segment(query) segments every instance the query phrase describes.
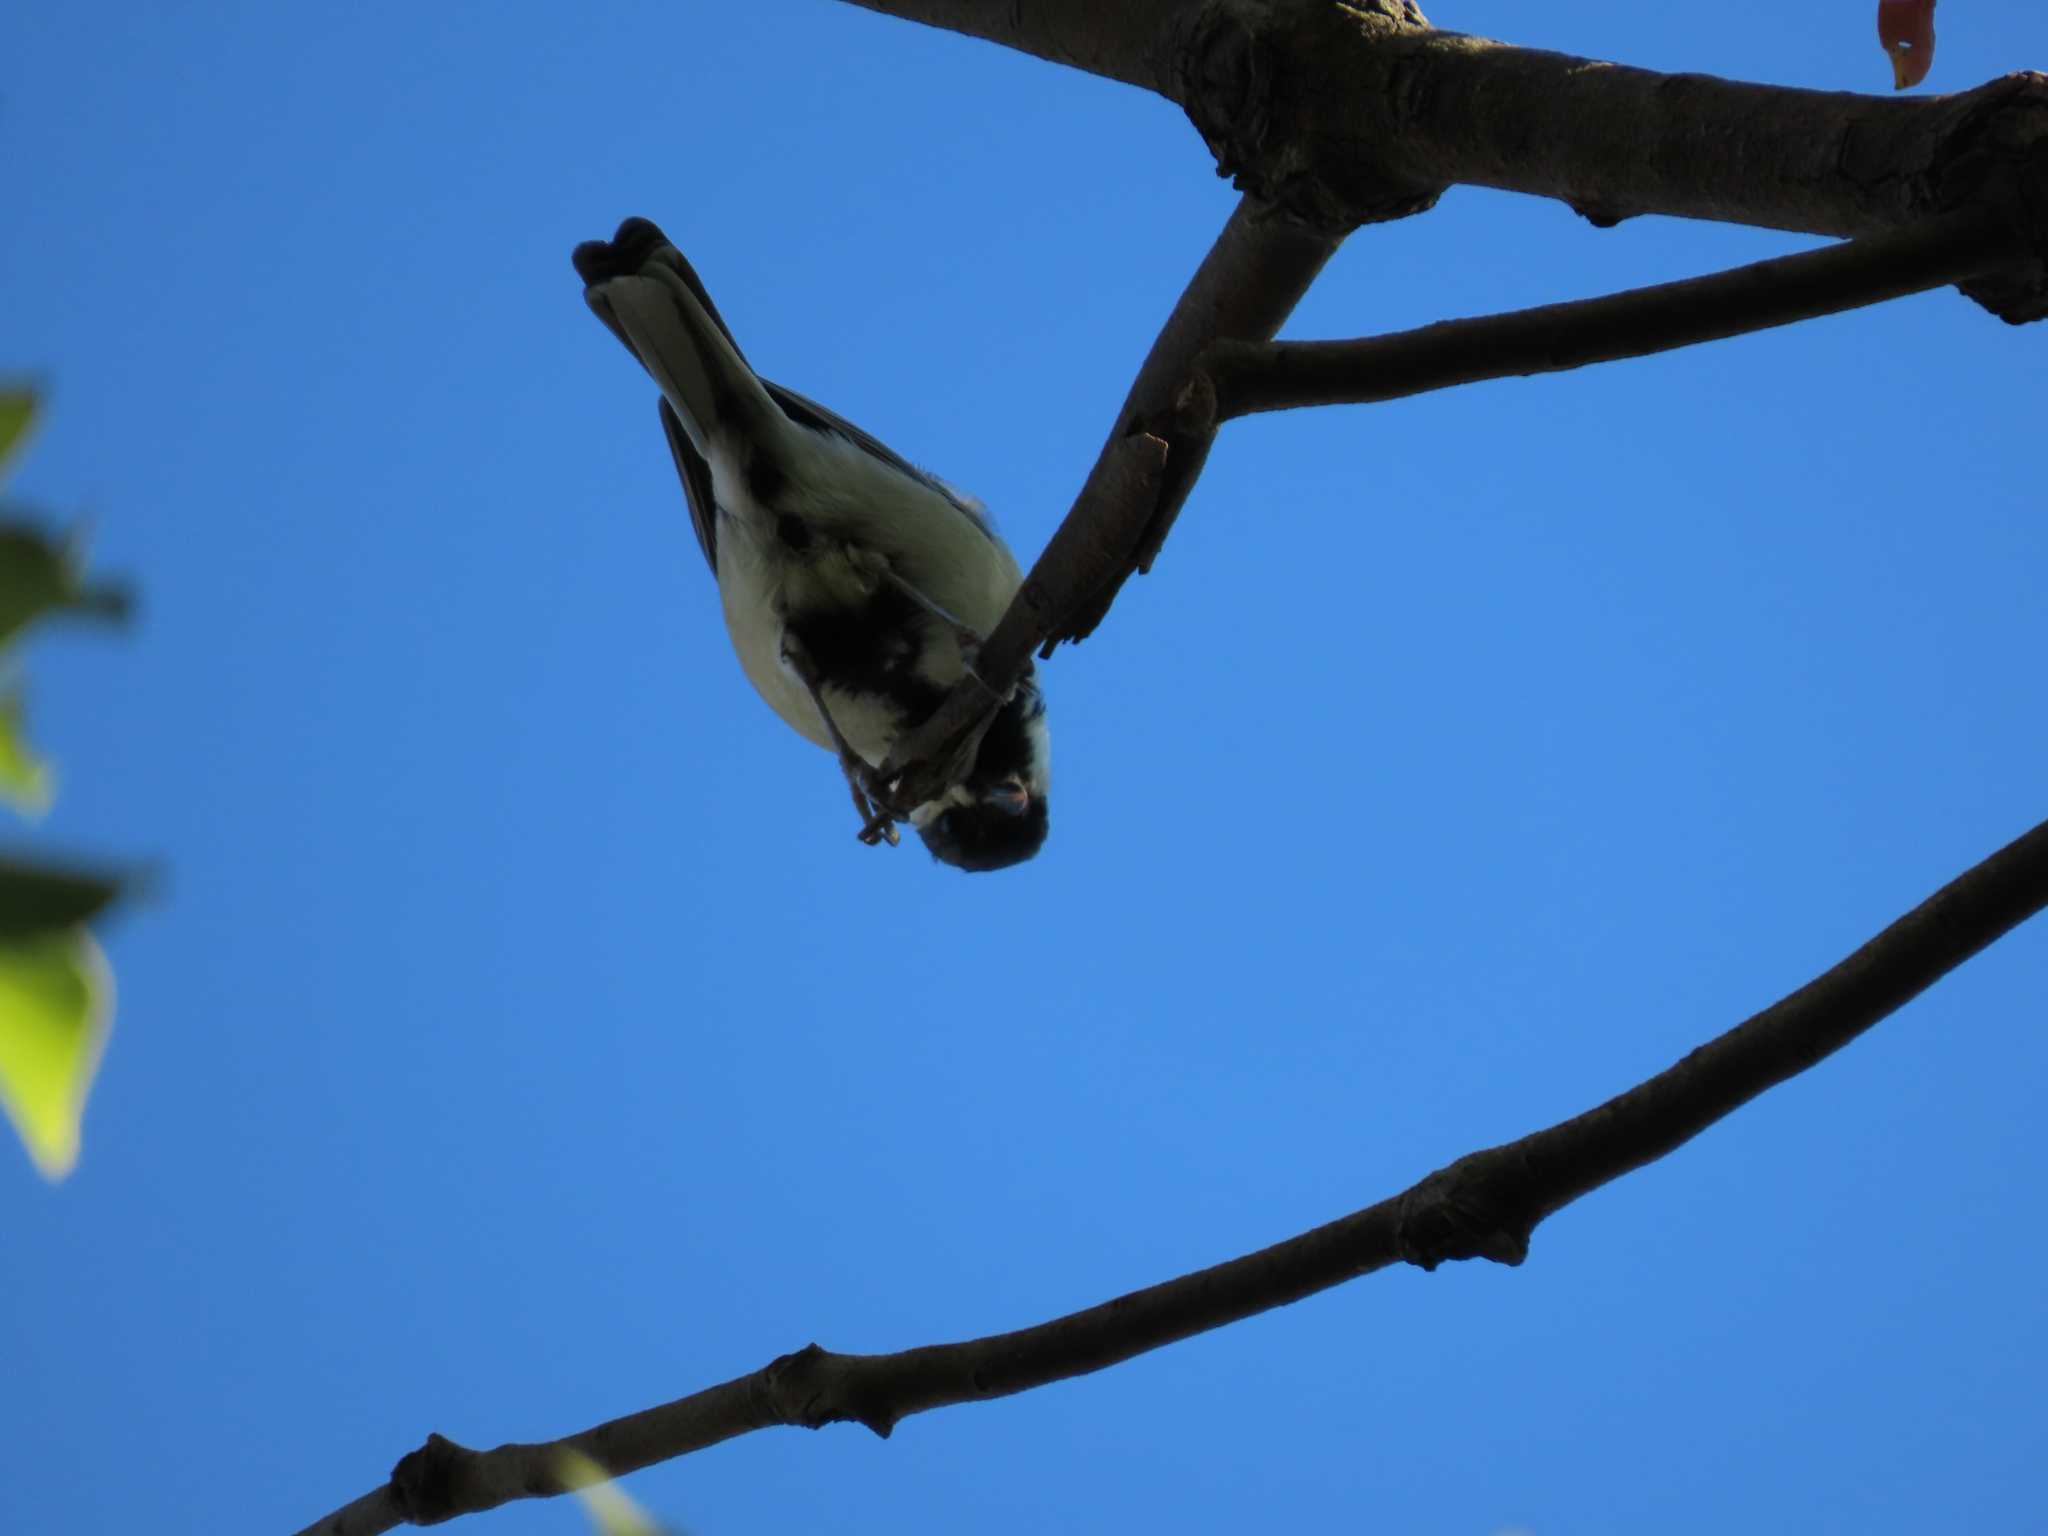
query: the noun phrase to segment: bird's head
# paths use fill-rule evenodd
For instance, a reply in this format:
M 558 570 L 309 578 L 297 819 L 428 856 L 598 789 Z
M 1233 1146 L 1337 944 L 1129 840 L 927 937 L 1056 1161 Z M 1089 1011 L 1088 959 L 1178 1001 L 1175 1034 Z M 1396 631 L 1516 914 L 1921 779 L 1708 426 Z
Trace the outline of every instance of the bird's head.
M 994 718 L 982 740 L 973 768 L 965 780 L 911 813 L 911 821 L 935 859 L 968 871 L 994 870 L 1022 862 L 1037 854 L 1049 830 L 1050 741 L 1044 701 L 1034 682 L 1027 678 Z

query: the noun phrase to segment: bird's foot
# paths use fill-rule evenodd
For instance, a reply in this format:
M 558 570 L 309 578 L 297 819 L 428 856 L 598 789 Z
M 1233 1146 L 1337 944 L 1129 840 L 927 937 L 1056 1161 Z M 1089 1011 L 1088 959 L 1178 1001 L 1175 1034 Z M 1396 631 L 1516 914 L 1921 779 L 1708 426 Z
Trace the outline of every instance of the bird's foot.
M 901 840 L 894 823 L 901 817 L 880 792 L 872 772 L 864 762 L 842 758 L 841 763 L 857 813 L 862 818 L 862 826 L 857 836 L 864 845 L 875 846 L 884 841 L 891 847 L 897 846 Z
M 799 638 L 787 631 L 781 641 L 781 659 L 805 685 L 832 742 L 862 825 L 858 838 L 864 844 L 871 847 L 885 841 L 894 848 L 901 841 L 893 823 L 904 818 L 884 791 L 873 768 L 855 753 L 842 734 L 826 702 L 820 673 Z

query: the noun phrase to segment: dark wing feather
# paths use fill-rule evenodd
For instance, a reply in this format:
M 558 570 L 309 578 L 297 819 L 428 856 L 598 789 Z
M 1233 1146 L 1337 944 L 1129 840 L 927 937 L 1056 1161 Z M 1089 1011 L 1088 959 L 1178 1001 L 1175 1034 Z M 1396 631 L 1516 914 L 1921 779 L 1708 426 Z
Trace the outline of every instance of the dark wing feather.
M 660 402 L 661 421 L 684 492 L 693 531 L 711 569 L 716 578 L 716 510 L 709 463 L 697 452 L 665 397 Z M 703 309 L 743 361 L 745 356 L 694 270 L 677 251 L 674 267 Z
M 785 387 L 762 380 L 769 394 L 792 421 L 812 429 L 838 434 L 872 456 L 939 493 L 993 542 L 1001 542 L 989 518 L 980 505 L 929 473 L 912 464 L 877 439 L 825 407 Z
M 761 381 L 770 396 L 793 422 L 811 429 L 837 434 L 877 459 L 936 491 L 972 522 L 985 537 L 1000 544 L 1000 538 L 984 510 L 950 486 L 906 460 L 877 439 L 820 404 L 771 381 Z M 716 573 L 716 510 L 709 465 L 691 443 L 665 397 L 660 403 L 662 425 L 683 487 L 693 530 L 715 577 Z M 737 343 L 693 269 L 678 255 L 677 268 L 700 304 L 744 361 Z
M 716 546 L 716 514 L 710 466 L 691 443 L 666 397 L 659 397 L 659 408 L 662 426 L 682 485 L 693 530 L 715 578 L 717 573 Z

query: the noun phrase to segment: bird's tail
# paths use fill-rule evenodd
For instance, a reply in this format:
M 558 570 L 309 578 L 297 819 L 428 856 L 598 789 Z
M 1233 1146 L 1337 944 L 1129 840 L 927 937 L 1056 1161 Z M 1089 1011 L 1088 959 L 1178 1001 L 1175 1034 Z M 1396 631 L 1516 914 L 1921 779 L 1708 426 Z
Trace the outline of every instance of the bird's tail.
M 730 433 L 761 435 L 787 426 L 787 420 L 751 369 L 688 262 L 655 224 L 643 218 L 625 219 L 610 242 L 592 241 L 576 247 L 572 261 L 585 282 L 585 302 L 641 363 L 669 401 L 697 453 L 710 459 L 712 439 Z

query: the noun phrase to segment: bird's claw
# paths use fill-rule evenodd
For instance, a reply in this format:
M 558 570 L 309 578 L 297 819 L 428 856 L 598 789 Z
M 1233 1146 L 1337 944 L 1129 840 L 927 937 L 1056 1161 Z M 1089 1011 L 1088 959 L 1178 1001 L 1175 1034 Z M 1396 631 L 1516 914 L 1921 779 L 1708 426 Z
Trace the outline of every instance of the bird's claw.
M 843 759 L 841 765 L 846 777 L 855 807 L 863 822 L 858 838 L 864 845 L 875 846 L 884 841 L 891 847 L 898 846 L 901 838 L 894 823 L 902 817 L 875 782 L 872 772 L 865 763 Z
M 876 819 L 869 821 L 857 834 L 858 841 L 867 846 L 876 846 L 885 841 L 891 848 L 900 845 L 900 835 L 891 821 L 884 812 Z

